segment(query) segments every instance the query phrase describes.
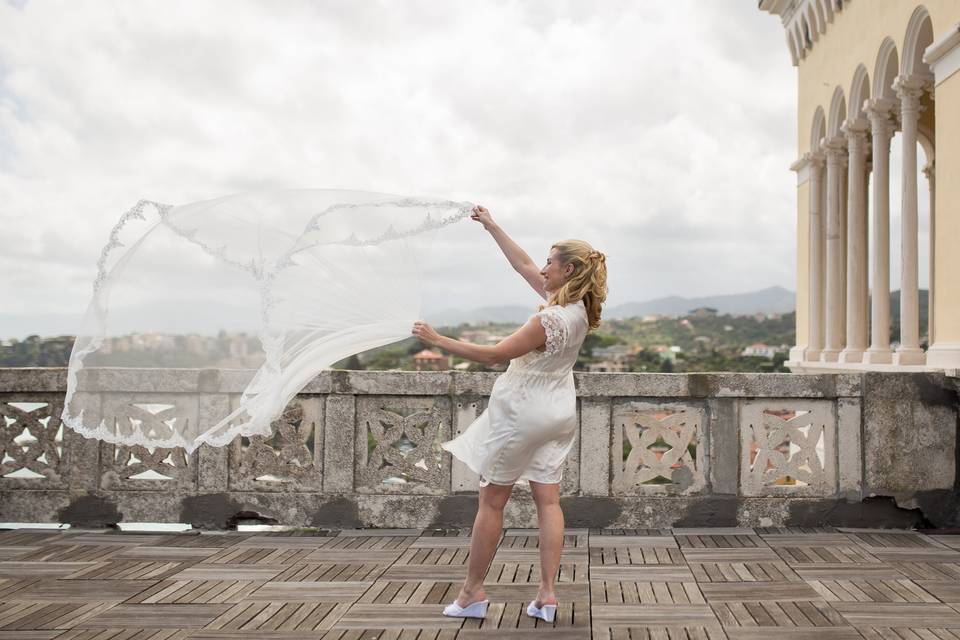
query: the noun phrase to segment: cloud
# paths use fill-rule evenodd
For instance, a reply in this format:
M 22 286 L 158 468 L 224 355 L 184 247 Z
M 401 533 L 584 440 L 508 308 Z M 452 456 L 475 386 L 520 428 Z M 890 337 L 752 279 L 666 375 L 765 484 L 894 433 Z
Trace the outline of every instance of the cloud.
M 86 305 L 97 257 L 115 220 L 140 198 L 179 203 L 264 187 L 332 187 L 465 199 L 482 203 L 539 263 L 555 239 L 581 236 L 610 254 L 610 304 L 665 295 L 709 295 L 777 285 L 795 287 L 795 177 L 787 168 L 795 156 L 796 80 L 778 22 L 748 3 L 539 1 L 469 2 L 112 2 L 79 5 L 38 1 L 0 5 L 0 218 L 5 245 L 0 255 L 0 293 L 8 313 L 71 313 Z M 509 269 L 492 240 L 468 220 L 440 233 L 427 309 L 530 303 L 532 293 Z

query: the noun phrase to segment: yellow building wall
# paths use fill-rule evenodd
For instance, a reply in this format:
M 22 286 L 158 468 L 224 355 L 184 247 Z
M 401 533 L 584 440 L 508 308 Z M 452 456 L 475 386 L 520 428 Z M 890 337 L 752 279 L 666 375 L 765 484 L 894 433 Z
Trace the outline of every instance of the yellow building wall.
M 960 182 L 956 178 L 960 173 L 960 70 L 938 85 L 935 90 L 936 106 L 938 116 L 936 120 L 936 139 L 935 228 L 934 241 L 935 260 L 933 288 L 935 292 L 933 323 L 935 327 L 935 345 L 946 343 L 960 345 L 960 237 Z

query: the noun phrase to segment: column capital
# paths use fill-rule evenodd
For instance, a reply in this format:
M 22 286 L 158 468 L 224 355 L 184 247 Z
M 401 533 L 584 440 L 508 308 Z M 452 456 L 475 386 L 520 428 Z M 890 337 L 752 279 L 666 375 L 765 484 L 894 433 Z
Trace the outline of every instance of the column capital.
M 825 157 L 823 153 L 819 151 L 805 152 L 789 166 L 790 170 L 798 173 L 812 167 L 812 168 L 819 169 L 823 167 L 825 161 Z
M 845 121 L 841 127 L 841 132 L 846 138 L 848 146 L 849 152 L 851 156 L 858 153 L 865 156 L 867 152 L 867 135 L 870 130 L 870 122 L 865 118 L 856 118 Z
M 933 87 L 933 77 L 929 75 L 912 74 L 914 75 L 899 75 L 895 79 L 892 87 L 900 99 L 900 103 L 901 118 L 905 112 L 919 112 L 921 108 L 920 100 L 925 92 L 932 91 Z
M 925 165 L 922 170 L 926 178 L 931 182 L 934 180 L 935 174 L 935 160 L 932 160 Z
M 830 151 L 839 151 L 845 149 L 846 145 L 846 140 L 843 134 L 839 133 L 833 136 L 824 138 L 821 142 L 821 149 L 823 149 L 825 154 L 829 155 Z
M 893 134 L 895 126 L 894 121 L 894 116 L 896 112 L 898 101 L 893 98 L 874 98 L 867 101 L 864 110 L 871 125 L 871 132 L 874 138 L 889 139 Z
M 848 152 L 847 147 L 847 142 L 845 136 L 841 135 L 837 135 L 832 137 L 824 139 L 821 144 L 828 166 L 838 166 L 842 163 Z

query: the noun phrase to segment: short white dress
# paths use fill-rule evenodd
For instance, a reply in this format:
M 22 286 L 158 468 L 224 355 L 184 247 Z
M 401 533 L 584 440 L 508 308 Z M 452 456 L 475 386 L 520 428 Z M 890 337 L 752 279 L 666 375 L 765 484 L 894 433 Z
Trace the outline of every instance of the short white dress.
M 543 483 L 558 483 L 562 480 L 563 464 L 575 441 L 577 431 L 576 402 L 573 368 L 588 329 L 588 319 L 584 303 L 580 300 L 572 304 L 547 306 L 537 313 L 546 333 L 545 351 L 534 350 L 512 360 L 493 385 L 487 408 L 456 438 L 443 442 L 441 446 L 459 459 L 480 476 L 480 485 L 526 483 L 530 480 Z

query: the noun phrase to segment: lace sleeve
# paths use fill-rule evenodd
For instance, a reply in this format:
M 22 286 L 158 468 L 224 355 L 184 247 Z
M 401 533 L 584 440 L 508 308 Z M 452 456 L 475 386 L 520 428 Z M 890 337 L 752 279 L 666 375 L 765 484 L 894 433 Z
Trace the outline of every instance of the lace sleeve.
M 546 333 L 546 342 L 544 355 L 552 355 L 560 352 L 566 342 L 567 336 L 567 326 L 560 314 L 556 308 L 548 308 L 537 313 Z

